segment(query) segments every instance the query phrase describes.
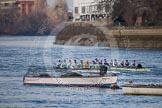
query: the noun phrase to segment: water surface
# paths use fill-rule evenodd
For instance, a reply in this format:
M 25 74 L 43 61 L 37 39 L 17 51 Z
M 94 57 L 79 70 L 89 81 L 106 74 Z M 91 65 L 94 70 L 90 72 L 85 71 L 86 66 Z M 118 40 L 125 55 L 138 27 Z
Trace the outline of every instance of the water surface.
M 142 64 L 146 67 L 152 67 L 152 72 L 127 72 L 123 71 L 119 74 L 118 83 L 119 86 L 127 83 L 130 78 L 134 83 L 147 84 L 162 84 L 162 51 L 154 50 L 123 49 L 113 49 L 102 47 L 89 47 L 69 46 L 53 45 L 54 37 L 25 37 L 0 37 L 0 108 L 11 107 L 17 108 L 24 107 L 28 108 L 33 107 L 53 107 L 57 107 L 68 108 L 66 107 L 74 108 L 78 107 L 83 108 L 128 108 L 134 108 L 138 107 L 145 108 L 161 108 L 162 104 L 162 96 L 129 96 L 123 95 L 121 89 L 117 90 L 113 90 L 100 88 L 93 88 L 69 87 L 65 87 L 43 86 L 24 86 L 22 81 L 24 75 L 27 71 L 29 65 L 50 66 L 54 65 L 58 59 L 78 59 L 91 60 L 96 58 L 119 59 L 137 60 L 137 62 Z

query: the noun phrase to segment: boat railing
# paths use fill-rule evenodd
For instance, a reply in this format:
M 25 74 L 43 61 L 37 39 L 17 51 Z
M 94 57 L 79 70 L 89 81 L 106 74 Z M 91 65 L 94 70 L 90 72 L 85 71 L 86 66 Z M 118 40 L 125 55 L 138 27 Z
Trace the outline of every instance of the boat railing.
M 49 67 L 45 66 L 47 67 L 43 66 L 31 66 L 28 68 L 28 72 L 23 76 L 26 77 L 45 77 L 60 76 L 64 76 L 64 74 L 70 73 L 70 74 L 74 72 L 71 71 L 66 69 L 64 70 L 60 69 L 62 70 L 55 70 L 55 68 L 53 67 L 47 66 Z M 98 71 L 100 71 L 99 74 L 101 76 L 106 76 L 104 75 L 109 76 L 117 76 L 117 74 L 111 72 L 107 72 L 107 68 L 105 67 L 102 68 Z M 98 76 L 98 72 L 97 74 L 95 73 L 92 74 L 91 71 L 89 74 L 88 72 L 86 73 L 77 72 L 77 74 L 80 74 L 84 76 L 90 76 L 88 75 L 93 76 Z

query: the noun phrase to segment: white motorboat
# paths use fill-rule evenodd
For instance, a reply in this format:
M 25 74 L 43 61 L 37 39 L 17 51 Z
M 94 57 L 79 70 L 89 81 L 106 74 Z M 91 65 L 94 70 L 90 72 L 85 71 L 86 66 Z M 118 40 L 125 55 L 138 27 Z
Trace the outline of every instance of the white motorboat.
M 41 75 L 39 76 L 24 76 L 23 84 L 24 83 L 26 85 L 46 85 L 63 86 L 84 86 L 101 87 L 110 87 L 112 85 L 117 83 L 117 76 L 70 76 L 54 77 L 46 75 Z
M 62 74 L 64 75 L 56 76 L 45 73 L 42 73 L 28 72 L 24 77 L 23 81 L 24 85 L 46 85 L 63 86 L 78 86 L 85 87 L 83 86 L 100 87 L 111 87 L 111 85 L 113 85 L 117 83 L 117 78 L 119 78 L 115 75 L 114 74 L 110 75 L 102 74 L 98 75 L 84 76 L 78 73 L 70 72 Z

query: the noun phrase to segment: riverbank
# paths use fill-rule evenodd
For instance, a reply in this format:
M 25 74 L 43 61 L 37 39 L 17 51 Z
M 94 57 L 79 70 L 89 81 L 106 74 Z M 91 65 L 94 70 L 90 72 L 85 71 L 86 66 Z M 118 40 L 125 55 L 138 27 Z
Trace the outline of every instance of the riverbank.
M 118 47 L 123 48 L 136 48 L 153 49 L 162 49 L 162 29 L 120 29 L 118 30 L 110 30 L 110 31 L 116 40 L 118 44 L 117 43 Z M 115 45 L 114 47 L 116 47 Z
M 131 48 L 150 49 L 162 49 L 162 28 L 158 27 L 159 28 L 142 28 L 128 27 L 130 28 L 123 27 L 117 28 L 113 27 L 109 28 L 110 27 L 106 28 L 106 31 L 108 33 L 104 33 L 105 31 L 97 28 L 90 24 L 76 23 L 72 24 L 73 25 L 68 26 L 61 31 L 56 38 L 56 40 L 55 44 L 64 45 L 68 45 L 87 46 L 102 46 L 116 48 Z

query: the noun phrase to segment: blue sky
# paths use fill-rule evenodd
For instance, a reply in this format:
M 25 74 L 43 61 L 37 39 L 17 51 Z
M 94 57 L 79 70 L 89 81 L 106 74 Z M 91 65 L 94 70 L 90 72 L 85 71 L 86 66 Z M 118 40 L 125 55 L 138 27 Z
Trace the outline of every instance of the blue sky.
M 69 9 L 72 9 L 73 1 L 74 0 L 66 0 L 68 5 Z M 53 4 L 55 0 L 47 0 L 48 4 L 51 5 Z

